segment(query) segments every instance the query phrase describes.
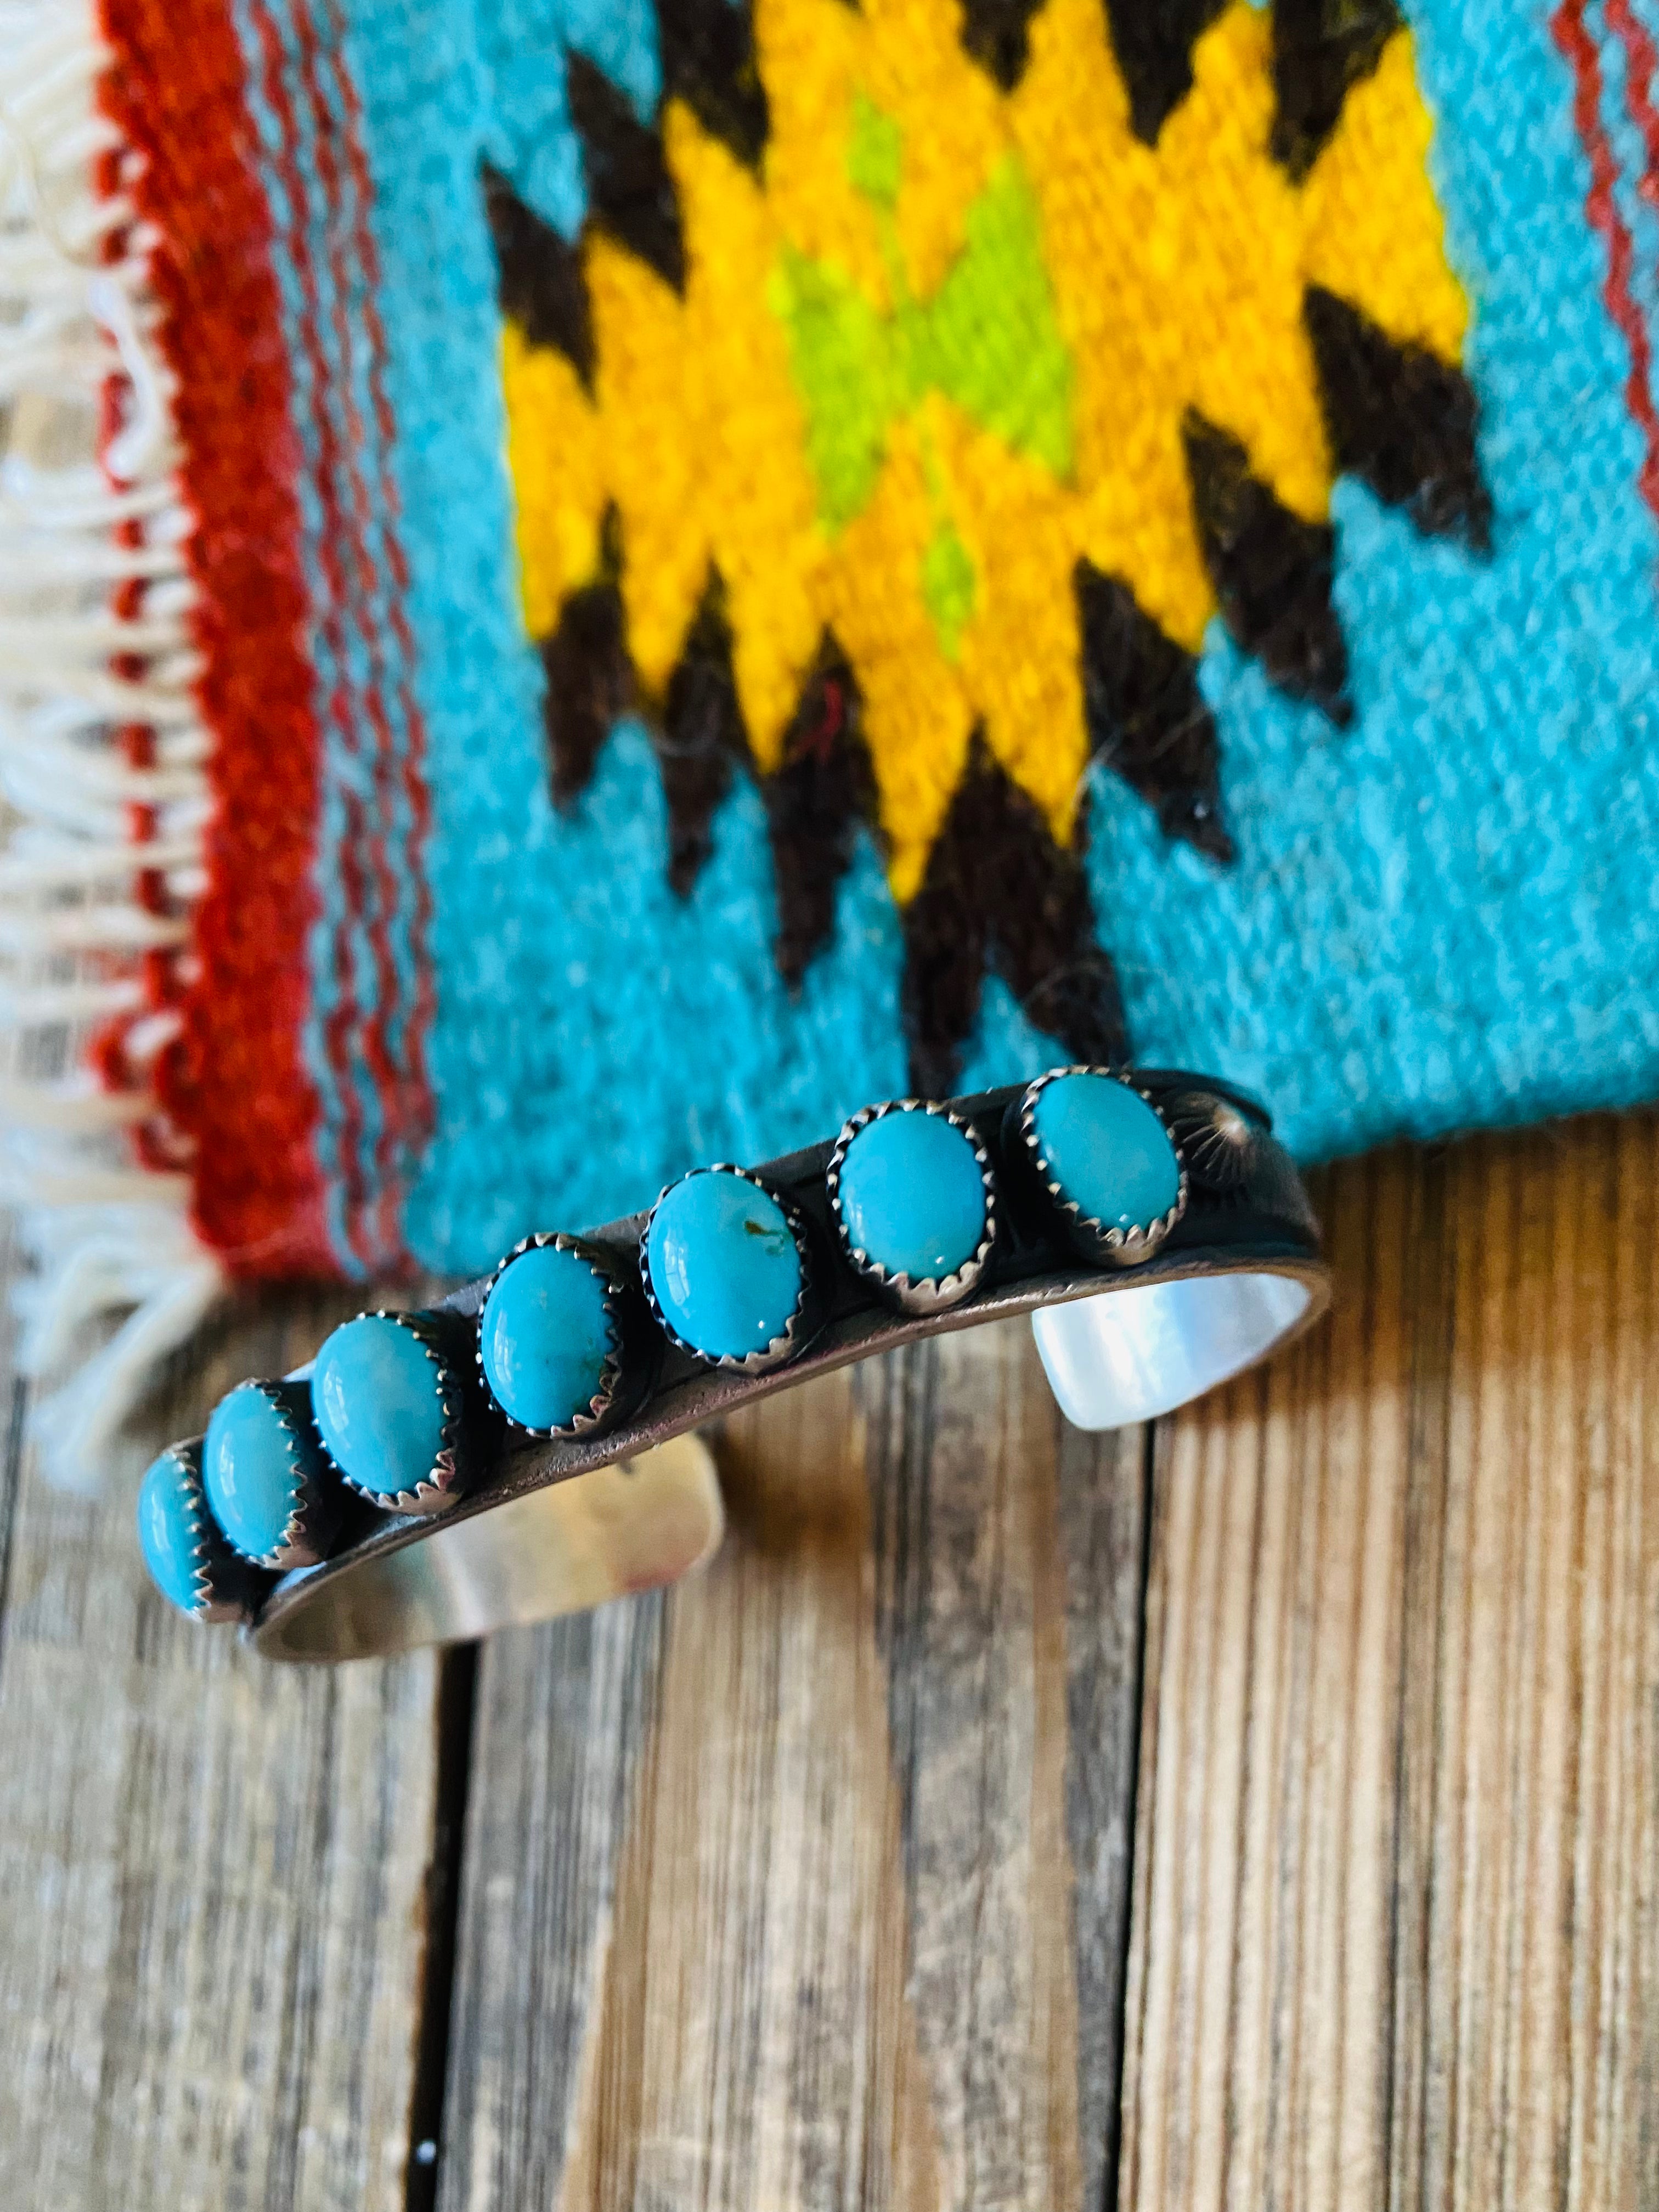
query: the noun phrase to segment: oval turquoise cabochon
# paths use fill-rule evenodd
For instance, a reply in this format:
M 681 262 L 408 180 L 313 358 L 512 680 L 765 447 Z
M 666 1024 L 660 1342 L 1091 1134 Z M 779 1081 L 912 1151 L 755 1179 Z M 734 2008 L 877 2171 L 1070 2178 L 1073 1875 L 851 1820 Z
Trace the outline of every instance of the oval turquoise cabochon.
M 799 1303 L 804 1280 L 799 1255 L 787 1216 L 771 1194 L 727 1168 L 696 1170 L 665 1191 L 653 1212 L 647 1235 L 647 1255 L 652 1290 L 665 1319 L 681 1339 L 707 1358 L 740 1358 L 760 1352 L 785 1334 Z
M 508 1262 L 489 1292 L 480 1322 L 480 1353 L 485 1380 L 503 1412 L 526 1429 L 564 1429 L 588 1408 L 601 1389 L 605 1364 L 616 1344 L 605 1280 L 599 1269 L 580 1254 L 550 1244 L 530 1248 Z
M 457 1386 L 435 1356 L 405 1322 L 392 1316 L 365 1315 L 343 1325 L 327 1338 L 317 1355 L 311 1380 L 313 1407 L 319 1433 L 331 1456 L 352 1484 L 379 1497 L 410 1491 L 431 1477 L 447 1438 L 446 1384 L 453 1399 Z
M 182 1611 L 194 1615 L 198 1608 L 195 1556 L 199 1540 L 200 1500 L 196 1478 L 175 1450 L 167 1450 L 153 1461 L 141 1480 L 136 1510 L 140 1549 L 152 1579 L 160 1593 Z
M 850 1140 L 840 1169 L 838 1197 L 842 1222 L 850 1243 L 893 1275 L 904 1274 L 913 1282 L 936 1280 L 957 1272 L 972 1258 L 985 1231 L 986 1200 L 983 1174 L 971 1137 L 940 1114 L 897 1110 L 872 1121 Z
M 1180 1166 L 1172 1140 L 1155 1111 L 1130 1085 L 1104 1073 L 1078 1070 L 1052 1078 L 1039 1090 L 1032 1115 L 1036 1132 L 1052 1177 L 1066 1197 L 1107 1229 L 1146 1228 L 1167 1213 L 1180 1197 Z
M 277 1406 L 256 1383 L 238 1385 L 216 1407 L 208 1424 L 203 1454 L 204 1486 L 209 1508 L 231 1544 L 250 1559 L 265 1559 L 280 1547 L 300 1493 L 302 1478 L 291 1432 Z

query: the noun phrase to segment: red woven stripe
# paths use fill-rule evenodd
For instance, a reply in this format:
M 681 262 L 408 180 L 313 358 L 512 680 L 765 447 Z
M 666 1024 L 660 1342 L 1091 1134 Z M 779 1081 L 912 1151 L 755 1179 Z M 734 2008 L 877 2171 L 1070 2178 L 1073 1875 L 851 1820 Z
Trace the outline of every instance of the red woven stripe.
M 298 467 L 266 204 L 258 186 L 240 56 L 222 0 L 103 0 L 104 27 L 114 56 L 103 98 L 123 137 L 145 157 L 129 190 L 159 233 L 152 277 L 163 312 L 161 345 L 176 379 L 185 495 L 198 521 L 191 543 L 203 714 L 216 740 L 210 770 L 217 805 L 208 841 L 209 883 L 194 925 L 198 966 L 184 1003 L 185 1031 L 157 1070 L 165 1107 L 197 1144 L 195 1214 L 198 1231 L 235 1270 L 253 1276 L 334 1273 L 313 1138 L 319 1111 L 301 1046 L 309 988 L 306 940 L 315 914 L 310 866 L 318 789 L 318 743 L 305 639 L 309 611 L 299 563 Z
M 1647 162 L 1638 191 L 1650 204 L 1659 198 L 1659 112 L 1655 110 L 1651 94 L 1654 76 L 1659 66 L 1659 51 L 1643 24 L 1637 19 L 1626 0 L 1607 0 L 1606 20 L 1625 46 L 1626 56 L 1626 105 L 1643 138 Z
M 1606 241 L 1609 264 L 1604 295 L 1611 316 L 1627 342 L 1632 366 L 1626 389 L 1626 405 L 1646 441 L 1646 457 L 1638 481 L 1641 495 L 1659 514 L 1659 415 L 1656 414 L 1651 386 L 1651 350 L 1646 327 L 1629 286 L 1634 245 L 1613 195 L 1618 170 L 1601 118 L 1602 80 L 1598 51 L 1584 26 L 1586 0 L 1563 0 L 1550 21 L 1553 36 L 1574 71 L 1574 120 L 1590 162 L 1591 186 L 1585 203 L 1588 219 Z
M 363 921 L 374 969 L 374 1006 L 359 1010 L 351 999 L 349 947 L 337 947 L 337 978 L 341 991 L 325 1025 L 326 1043 L 343 1110 L 339 1137 L 348 1234 L 359 1260 L 377 1271 L 396 1261 L 396 1233 L 388 1245 L 374 1191 L 366 1188 L 362 1166 L 362 1115 L 354 1046 L 360 1046 L 387 1121 L 393 1110 L 398 1077 L 387 1042 L 386 1012 L 398 982 L 384 919 L 395 893 L 384 841 L 386 809 L 377 805 L 371 817 L 354 790 L 344 792 L 345 833 L 339 852 L 340 880 L 351 921 Z M 349 592 L 345 548 L 359 586 L 373 583 L 356 517 L 342 504 L 342 489 L 356 483 L 355 462 L 339 442 L 331 407 L 319 404 L 312 410 L 318 441 L 316 486 L 324 512 L 319 551 L 325 585 L 320 622 L 337 675 L 326 712 L 343 752 L 359 756 L 367 733 L 371 781 L 378 791 L 392 740 L 379 684 L 372 679 L 361 698 L 347 687 L 347 640 L 341 612 Z M 300 137 L 278 31 L 268 13 L 258 12 L 264 98 L 276 121 L 282 142 L 278 165 L 291 206 L 303 210 L 306 194 L 300 172 Z M 303 303 L 300 335 L 314 392 L 333 383 L 319 329 L 323 311 L 304 214 L 299 215 L 289 241 Z M 327 119 L 315 90 L 313 70 L 306 89 L 317 108 L 319 165 L 331 214 L 338 200 Z M 298 0 L 292 11 L 305 74 L 313 39 L 307 9 Z

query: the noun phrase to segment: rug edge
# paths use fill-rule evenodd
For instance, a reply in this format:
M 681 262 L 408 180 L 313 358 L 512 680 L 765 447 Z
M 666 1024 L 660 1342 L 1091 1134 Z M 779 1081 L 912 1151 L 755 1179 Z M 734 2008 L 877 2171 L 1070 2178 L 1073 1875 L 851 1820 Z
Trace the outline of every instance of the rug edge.
M 157 1068 L 179 1034 L 211 816 L 210 737 L 194 698 L 188 532 L 166 371 L 151 344 L 157 311 L 125 191 L 129 158 L 98 97 L 108 58 L 88 1 L 26 0 L 9 12 L 18 33 L 0 64 L 0 106 L 13 130 L 13 163 L 0 204 L 0 298 L 9 311 L 0 339 L 11 413 L 0 483 L 0 544 L 14 647 L 0 663 L 0 772 L 7 814 L 0 878 L 5 1076 L 0 1085 L 0 1179 L 37 1272 L 17 1288 L 19 1374 L 46 1387 L 31 1423 L 49 1475 L 66 1488 L 94 1487 L 120 1427 L 167 1357 L 198 1327 L 224 1291 L 228 1271 L 194 1228 L 190 1144 L 161 1098 Z

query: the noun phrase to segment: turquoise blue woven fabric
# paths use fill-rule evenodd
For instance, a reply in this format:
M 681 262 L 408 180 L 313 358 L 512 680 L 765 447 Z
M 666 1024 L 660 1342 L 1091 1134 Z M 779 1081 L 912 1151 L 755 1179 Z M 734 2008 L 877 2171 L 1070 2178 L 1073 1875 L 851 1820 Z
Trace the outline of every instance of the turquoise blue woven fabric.
M 1596 6 L 1546 15 L 1488 0 L 1406 0 L 1416 82 L 1435 130 L 1426 160 L 1449 264 L 1469 305 L 1460 368 L 1479 407 L 1474 452 L 1492 513 L 1490 551 L 1425 530 L 1352 468 L 1335 475 L 1332 604 L 1346 648 L 1347 721 L 1285 684 L 1218 607 L 1194 656 L 1197 690 L 1212 714 L 1231 859 L 1168 831 L 1142 789 L 1101 759 L 1089 766 L 1081 871 L 1095 941 L 1112 963 L 1135 1056 L 1213 1071 L 1263 1097 L 1292 1150 L 1310 1163 L 1379 1143 L 1647 1100 L 1659 1093 L 1658 534 L 1643 488 L 1649 441 L 1632 397 L 1632 337 L 1653 316 L 1659 240 L 1628 53 Z M 504 178 L 524 222 L 574 248 L 594 230 L 594 149 L 572 108 L 573 52 L 652 130 L 665 94 L 659 10 L 647 0 L 350 0 L 337 35 L 361 101 L 396 494 L 432 825 L 422 858 L 434 996 L 423 1045 L 433 1123 L 400 1199 L 404 1241 L 423 1264 L 478 1270 L 530 1229 L 584 1224 L 648 1200 L 666 1178 L 697 1160 L 754 1160 L 831 1132 L 851 1109 L 910 1087 L 906 916 L 872 823 L 854 823 L 827 932 L 795 976 L 780 973 L 778 869 L 764 777 L 737 763 L 711 812 L 708 856 L 677 884 L 658 711 L 643 683 L 570 795 L 556 796 L 545 711 L 550 657 L 527 633 L 503 386 L 502 259 L 480 177 Z M 1071 1053 L 993 958 L 956 1069 L 963 1090 L 1026 1076 Z M 1626 315 L 1609 296 L 1609 229 L 1590 206 L 1596 146 L 1632 249 Z M 319 1088 L 341 1081 L 314 1036 L 310 1054 Z M 1598 72 L 1588 89 L 1569 34 L 1588 40 Z M 240 27 L 251 52 L 260 34 L 251 1 Z

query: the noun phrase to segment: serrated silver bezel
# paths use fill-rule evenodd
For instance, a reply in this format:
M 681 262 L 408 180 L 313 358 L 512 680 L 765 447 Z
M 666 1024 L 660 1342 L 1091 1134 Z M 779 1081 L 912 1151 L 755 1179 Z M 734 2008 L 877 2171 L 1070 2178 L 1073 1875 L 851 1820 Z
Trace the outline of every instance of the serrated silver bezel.
M 623 1308 L 629 1286 L 611 1253 L 584 1238 L 561 1232 L 537 1232 L 522 1239 L 502 1258 L 487 1280 L 480 1301 L 474 1334 L 474 1356 L 483 1389 L 515 1435 L 543 1441 L 586 1436 L 603 1427 L 616 1413 L 627 1367 Z M 599 1386 L 584 1411 L 579 1412 L 568 1424 L 555 1427 L 532 1427 L 515 1419 L 502 1405 L 489 1385 L 483 1358 L 483 1324 L 490 1294 L 509 1266 L 527 1251 L 550 1247 L 582 1258 L 607 1281 L 606 1312 L 611 1332 L 611 1346 L 602 1368 Z
M 237 1557 L 277 1573 L 316 1565 L 325 1559 L 337 1516 L 325 1492 L 320 1477 L 336 1472 L 309 1416 L 309 1384 L 283 1378 L 254 1377 L 234 1386 L 227 1399 L 238 1389 L 253 1388 L 267 1397 L 288 1437 L 290 1466 L 294 1473 L 293 1499 L 279 1543 L 263 1556 L 246 1553 L 220 1528 L 226 1542 Z M 307 1411 L 303 1429 L 296 1423 L 293 1401 L 302 1393 Z
M 381 1308 L 364 1310 L 351 1318 L 387 1320 L 399 1325 L 420 1344 L 439 1379 L 444 1421 L 440 1451 L 428 1475 L 411 1487 L 393 1493 L 372 1488 L 354 1479 L 329 1449 L 313 1412 L 313 1425 L 325 1462 L 345 1488 L 383 1510 L 401 1515 L 430 1515 L 445 1510 L 457 1498 L 465 1408 L 455 1363 L 442 1343 L 440 1325 L 424 1311 Z
M 206 1501 L 202 1474 L 202 1437 L 168 1444 L 161 1455 L 177 1460 L 185 1477 L 185 1495 L 193 1539 L 189 1565 L 196 1597 L 189 1608 L 180 1608 L 189 1619 L 204 1625 L 241 1621 L 252 1617 L 252 1587 L 254 1566 L 231 1546 L 214 1518 Z
M 663 1334 L 674 1347 L 702 1365 L 735 1372 L 759 1374 L 787 1364 L 806 1339 L 806 1318 L 811 1293 L 811 1263 L 802 1218 L 780 1191 L 755 1173 L 734 1164 L 723 1162 L 692 1170 L 663 1188 L 647 1218 L 639 1241 L 639 1273 L 648 1310 Z M 658 1210 L 671 1191 L 692 1177 L 705 1174 L 732 1174 L 765 1194 L 782 1212 L 796 1246 L 801 1279 L 795 1306 L 783 1331 L 763 1347 L 743 1355 L 710 1355 L 689 1342 L 674 1329 L 661 1311 L 651 1279 L 647 1240 Z
M 1187 1210 L 1190 1185 L 1179 1138 L 1158 1102 L 1127 1074 L 1105 1066 L 1075 1065 L 1050 1070 L 1028 1085 L 1017 1104 L 1016 1126 L 1022 1151 L 1047 1197 L 1079 1250 L 1109 1265 L 1127 1268 L 1142 1264 L 1155 1254 Z M 1042 1089 L 1061 1078 L 1082 1074 L 1098 1076 L 1121 1084 L 1142 1100 L 1156 1115 L 1169 1139 L 1177 1163 L 1179 1180 L 1176 1200 L 1164 1214 L 1148 1223 L 1133 1224 L 1127 1231 L 1084 1213 L 1079 1204 L 1068 1197 L 1054 1176 L 1035 1127 L 1035 1108 Z
M 995 1238 L 997 1220 L 997 1188 L 989 1157 L 972 1124 L 942 1102 L 908 1098 L 864 1107 L 847 1120 L 838 1135 L 825 1171 L 825 1186 L 842 1251 L 849 1266 L 873 1285 L 887 1302 L 906 1313 L 923 1315 L 947 1310 L 970 1296 L 980 1282 Z M 842 1168 L 853 1141 L 867 1127 L 889 1115 L 919 1112 L 944 1120 L 968 1138 L 980 1168 L 986 1210 L 984 1231 L 975 1250 L 959 1268 L 940 1278 L 914 1279 L 903 1271 L 891 1271 L 853 1242 L 842 1207 L 840 1187 Z

